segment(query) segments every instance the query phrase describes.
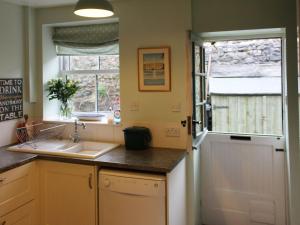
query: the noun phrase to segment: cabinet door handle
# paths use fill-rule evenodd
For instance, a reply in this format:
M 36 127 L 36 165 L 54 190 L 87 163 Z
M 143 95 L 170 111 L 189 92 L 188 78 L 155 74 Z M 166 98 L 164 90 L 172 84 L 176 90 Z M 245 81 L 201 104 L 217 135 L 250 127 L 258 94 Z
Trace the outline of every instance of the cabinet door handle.
M 92 174 L 89 174 L 88 185 L 89 183 L 89 188 L 92 189 L 93 189 L 92 180 Z

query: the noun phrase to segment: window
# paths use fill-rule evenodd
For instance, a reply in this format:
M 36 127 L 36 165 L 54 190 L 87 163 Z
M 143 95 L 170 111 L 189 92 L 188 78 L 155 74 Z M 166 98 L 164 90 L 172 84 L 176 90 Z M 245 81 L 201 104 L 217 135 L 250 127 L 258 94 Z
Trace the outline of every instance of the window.
M 208 42 L 204 44 L 206 51 L 206 65 L 208 73 L 208 101 L 211 111 L 208 112 L 209 118 L 209 130 L 218 132 L 231 133 L 261 134 L 268 135 L 282 135 L 282 108 L 281 65 L 282 61 L 281 50 L 281 38 L 270 38 L 266 39 L 243 40 Z
M 77 94 L 72 98 L 73 112 L 83 112 L 108 111 L 120 109 L 120 90 L 119 67 L 119 55 L 114 54 L 112 55 L 79 55 L 59 56 L 60 66 L 60 74 L 68 78 L 79 82 L 81 87 Z

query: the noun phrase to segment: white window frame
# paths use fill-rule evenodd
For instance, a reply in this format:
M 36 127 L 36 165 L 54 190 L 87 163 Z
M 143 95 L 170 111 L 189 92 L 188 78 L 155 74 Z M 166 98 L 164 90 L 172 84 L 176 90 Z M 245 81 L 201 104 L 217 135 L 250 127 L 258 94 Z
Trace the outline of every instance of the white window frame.
M 115 73 L 120 74 L 120 70 L 118 69 L 114 69 L 110 70 L 100 69 L 100 59 L 101 55 L 95 55 L 98 57 L 99 63 L 99 69 L 97 70 L 70 70 L 70 58 L 73 56 L 81 56 L 79 55 L 70 55 L 68 56 L 59 56 L 59 67 L 60 75 L 63 77 L 68 77 L 68 75 L 88 75 L 95 74 L 96 90 L 95 112 L 108 112 L 106 111 L 99 111 L 98 108 L 98 97 L 99 99 L 98 92 L 98 85 L 99 85 L 98 81 L 98 77 L 100 74 Z M 68 61 L 69 69 L 67 70 L 62 69 L 64 68 L 63 63 L 64 65 L 63 59 L 64 57 L 68 57 Z M 116 54 L 115 56 L 120 56 Z

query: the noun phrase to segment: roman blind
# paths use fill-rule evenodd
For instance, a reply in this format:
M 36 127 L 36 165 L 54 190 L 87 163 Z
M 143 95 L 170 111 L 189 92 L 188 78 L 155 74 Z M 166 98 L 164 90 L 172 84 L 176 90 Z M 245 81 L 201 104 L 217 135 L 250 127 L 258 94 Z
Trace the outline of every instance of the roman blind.
M 71 55 L 94 54 L 113 54 L 118 53 L 119 27 L 119 23 L 107 23 L 105 24 L 100 24 L 64 27 L 54 27 L 53 32 L 53 41 L 56 46 L 56 50 L 58 55 Z

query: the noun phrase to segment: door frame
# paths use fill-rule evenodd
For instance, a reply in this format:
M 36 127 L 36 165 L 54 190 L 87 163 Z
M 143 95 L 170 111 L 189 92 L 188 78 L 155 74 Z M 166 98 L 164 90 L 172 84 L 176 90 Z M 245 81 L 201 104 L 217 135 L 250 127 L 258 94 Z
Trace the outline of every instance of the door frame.
M 281 38 L 282 42 L 282 74 L 281 78 L 282 86 L 282 128 L 283 133 L 282 135 L 285 141 L 285 161 L 286 187 L 286 210 L 287 224 L 289 224 L 291 204 L 290 203 L 290 198 L 291 186 L 290 181 L 291 177 L 290 173 L 289 152 L 289 145 L 290 139 L 288 133 L 289 128 L 288 127 L 288 109 L 291 109 L 291 106 L 288 107 L 287 86 L 289 86 L 287 83 L 287 70 L 286 59 L 287 55 L 286 36 L 286 28 L 272 28 L 270 29 L 244 30 L 232 31 L 210 32 L 206 32 L 198 33 L 188 32 L 187 44 L 187 60 L 188 64 L 187 85 L 187 91 L 188 89 L 187 98 L 188 108 L 187 113 L 191 116 L 193 112 L 193 92 L 189 90 L 193 90 L 193 83 L 191 74 L 192 72 L 192 63 L 191 54 L 193 49 L 192 48 L 191 42 L 197 40 L 201 43 L 205 41 L 213 41 L 236 40 L 250 39 L 269 38 Z M 193 141 L 193 137 L 189 133 L 187 140 L 187 144 L 188 152 L 192 152 Z M 202 142 L 205 137 L 207 133 L 214 134 L 212 133 L 221 134 L 225 134 L 221 132 L 217 132 L 205 131 L 202 137 L 199 141 Z M 263 135 L 254 135 L 257 136 L 265 136 Z M 194 164 L 191 168 L 194 169 Z M 237 135 L 241 136 L 240 134 Z

